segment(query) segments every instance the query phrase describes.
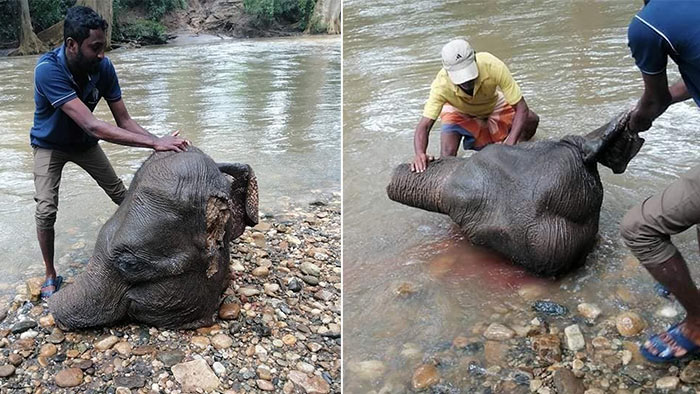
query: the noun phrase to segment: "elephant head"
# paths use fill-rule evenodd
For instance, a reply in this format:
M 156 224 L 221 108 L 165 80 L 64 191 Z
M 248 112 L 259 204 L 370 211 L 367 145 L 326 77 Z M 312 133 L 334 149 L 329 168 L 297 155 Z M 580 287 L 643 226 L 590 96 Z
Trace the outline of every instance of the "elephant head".
M 75 283 L 54 294 L 49 300 L 49 308 L 59 326 L 72 329 L 111 324 L 123 320 L 135 321 L 166 328 L 188 328 L 211 324 L 222 294 L 229 280 L 230 241 L 243 233 L 245 226 L 256 225 L 258 218 L 257 180 L 250 166 L 243 164 L 218 164 L 197 148 L 191 147 L 185 152 L 156 152 L 149 157 L 135 175 L 124 201 L 99 232 L 94 251 L 86 270 L 75 278 Z
M 563 274 L 583 264 L 588 253 L 594 247 L 603 195 L 603 189 L 597 169 L 597 162 L 610 166 L 616 172 L 624 171 L 629 160 L 638 152 L 643 140 L 626 129 L 627 114 L 622 114 L 608 124 L 585 136 L 568 136 L 559 141 L 539 141 L 523 143 L 514 146 L 491 145 L 467 158 L 444 158 L 429 164 L 423 173 L 412 173 L 408 164 L 398 165 L 387 188 L 388 198 L 404 204 L 449 215 L 473 243 L 486 246 L 501 253 L 514 262 L 537 274 L 550 276 Z

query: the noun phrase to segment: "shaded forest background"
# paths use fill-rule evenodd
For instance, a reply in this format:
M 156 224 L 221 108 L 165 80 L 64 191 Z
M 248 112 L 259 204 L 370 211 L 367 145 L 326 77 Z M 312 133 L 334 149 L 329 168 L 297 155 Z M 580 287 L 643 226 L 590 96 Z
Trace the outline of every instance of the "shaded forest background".
M 76 4 L 91 6 L 110 22 L 112 46 L 119 46 L 125 43 L 139 45 L 164 43 L 175 34 L 196 33 L 224 34 L 235 37 L 258 37 L 324 33 L 340 34 L 340 0 L 0 0 L 0 48 L 18 48 L 9 54 L 23 55 L 42 52 L 62 43 L 62 22 L 67 9 Z

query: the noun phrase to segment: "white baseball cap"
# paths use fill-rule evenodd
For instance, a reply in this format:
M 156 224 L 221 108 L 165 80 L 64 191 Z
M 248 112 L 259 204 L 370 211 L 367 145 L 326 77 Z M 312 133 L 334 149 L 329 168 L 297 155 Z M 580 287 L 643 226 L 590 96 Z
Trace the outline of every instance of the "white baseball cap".
M 478 77 L 478 69 L 475 60 L 475 52 L 469 43 L 463 39 L 454 39 L 446 44 L 442 49 L 442 63 L 450 78 L 453 83 L 458 85 Z

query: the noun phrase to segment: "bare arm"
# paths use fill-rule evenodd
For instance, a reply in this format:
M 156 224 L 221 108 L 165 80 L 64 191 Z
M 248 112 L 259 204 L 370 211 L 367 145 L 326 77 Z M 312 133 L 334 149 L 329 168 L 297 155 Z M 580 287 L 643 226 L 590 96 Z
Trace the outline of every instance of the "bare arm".
M 136 121 L 131 118 L 125 105 L 122 99 L 112 102 L 108 102 L 108 105 L 113 115 L 116 122 L 117 126 L 123 129 L 139 134 L 150 136 L 156 138 L 158 138 L 149 132 L 139 125 Z
M 179 152 L 184 150 L 186 146 L 186 140 L 175 136 L 156 137 L 149 133 L 146 135 L 111 125 L 96 118 L 80 99 L 76 98 L 63 104 L 60 108 L 65 113 L 80 127 L 89 134 L 97 138 L 122 145 L 151 148 L 158 151 L 164 151 L 171 150 Z
M 651 127 L 652 122 L 666 110 L 673 102 L 673 98 L 668 86 L 667 76 L 665 71 L 652 75 L 642 73 L 644 84 L 644 91 L 636 106 L 630 114 L 629 127 L 631 131 L 639 132 L 647 130 Z
M 523 127 L 526 121 L 529 112 L 529 108 L 523 96 L 514 106 L 515 113 L 510 133 L 503 143 L 506 145 L 515 145 L 519 139 Z
M 422 116 L 416 128 L 414 134 L 414 148 L 415 156 L 411 168 L 412 171 L 417 172 L 422 172 L 427 168 L 428 162 L 433 160 L 433 158 L 426 155 L 426 152 L 428 144 L 429 133 L 436 120 Z

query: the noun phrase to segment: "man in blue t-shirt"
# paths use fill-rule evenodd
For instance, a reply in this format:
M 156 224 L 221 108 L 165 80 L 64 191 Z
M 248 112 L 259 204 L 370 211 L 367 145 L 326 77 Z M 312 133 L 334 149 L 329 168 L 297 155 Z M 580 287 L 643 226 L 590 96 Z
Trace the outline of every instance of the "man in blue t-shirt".
M 88 172 L 106 192 L 115 203 L 121 204 L 126 190 L 97 142 L 103 140 L 123 145 L 152 148 L 157 151 L 184 151 L 189 143 L 175 132 L 170 135 L 158 137 L 145 130 L 131 118 L 121 98 L 121 92 L 115 70 L 109 59 L 104 56 L 106 21 L 90 8 L 77 6 L 68 10 L 64 23 L 64 44 L 59 48 L 41 56 L 35 69 L 35 83 L 34 96 L 36 108 L 30 138 L 33 149 L 36 211 L 35 216 L 38 239 L 46 270 L 46 280 L 42 287 L 42 297 L 47 298 L 60 288 L 62 278 L 56 275 L 54 264 L 54 225 L 56 218 L 61 173 L 66 162 L 74 162 Z M 91 113 L 102 96 L 106 100 L 116 122 L 117 127 L 99 120 Z
M 696 166 L 676 180 L 660 193 L 650 197 L 626 213 L 621 226 L 621 233 L 626 244 L 652 276 L 675 297 L 687 311 L 687 316 L 683 321 L 660 334 L 652 336 L 639 350 L 649 360 L 657 362 L 673 361 L 700 349 L 700 296 L 683 257 L 671 242 L 670 237 L 700 223 L 700 166 Z M 692 98 L 700 106 L 700 0 L 671 1 L 654 0 L 645 2 L 645 6 L 632 20 L 628 29 L 629 46 L 644 81 L 644 93 L 629 116 L 628 129 L 638 132 L 648 130 L 654 120 L 672 104 Z M 667 77 L 666 68 L 669 56 L 678 66 L 682 79 L 669 87 Z

